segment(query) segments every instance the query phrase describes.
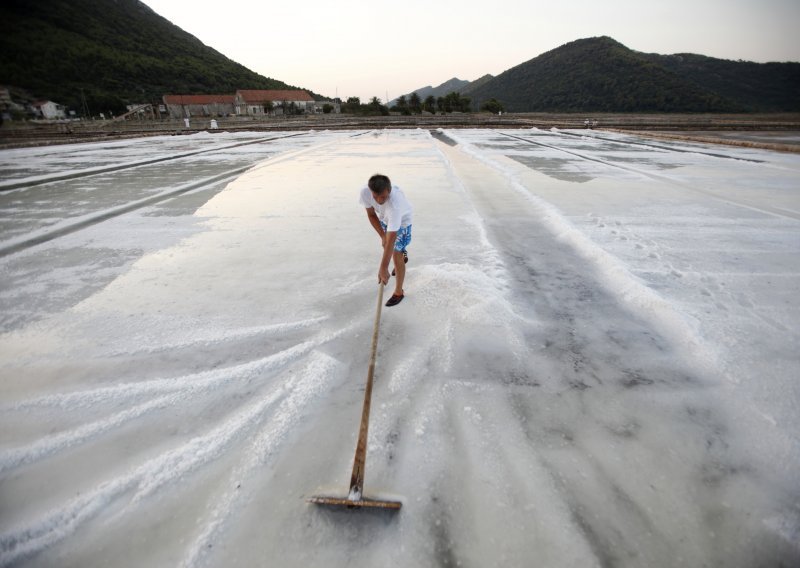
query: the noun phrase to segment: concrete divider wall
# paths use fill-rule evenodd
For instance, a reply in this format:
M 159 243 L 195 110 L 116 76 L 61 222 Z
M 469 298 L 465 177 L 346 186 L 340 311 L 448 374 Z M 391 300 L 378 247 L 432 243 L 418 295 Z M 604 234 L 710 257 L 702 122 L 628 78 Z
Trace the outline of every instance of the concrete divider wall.
M 264 117 L 224 117 L 215 119 L 219 131 L 243 130 L 254 131 L 286 130 L 387 129 L 420 128 L 426 129 L 445 128 L 497 128 L 584 129 L 588 120 L 598 129 L 620 129 L 632 131 L 800 131 L 800 113 L 728 115 L 655 114 L 529 113 L 494 115 L 484 113 L 452 114 L 445 115 L 388 116 L 314 115 Z M 82 121 L 51 123 L 5 122 L 0 129 L 0 148 L 63 143 L 141 136 L 171 134 L 178 135 L 211 130 L 211 118 L 191 118 L 188 128 L 182 119 L 107 121 Z

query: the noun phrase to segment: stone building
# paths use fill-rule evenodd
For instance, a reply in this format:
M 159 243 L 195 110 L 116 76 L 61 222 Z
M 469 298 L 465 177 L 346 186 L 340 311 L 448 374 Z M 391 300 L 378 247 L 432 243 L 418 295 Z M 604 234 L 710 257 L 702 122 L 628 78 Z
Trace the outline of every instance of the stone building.
M 232 115 L 236 113 L 234 95 L 163 95 L 164 104 L 171 118 L 206 117 L 219 117 Z
M 237 90 L 234 95 L 163 95 L 163 101 L 170 118 L 241 116 L 251 116 L 255 117 L 288 113 L 307 114 L 321 114 L 325 104 L 331 104 L 334 113 L 340 113 L 340 105 L 334 101 L 317 101 L 305 90 Z
M 273 104 L 271 114 L 283 114 L 283 105 L 294 108 L 300 113 L 315 113 L 315 101 L 310 94 L 302 90 L 237 90 L 235 97 L 236 115 L 262 116 L 270 113 L 268 102 Z

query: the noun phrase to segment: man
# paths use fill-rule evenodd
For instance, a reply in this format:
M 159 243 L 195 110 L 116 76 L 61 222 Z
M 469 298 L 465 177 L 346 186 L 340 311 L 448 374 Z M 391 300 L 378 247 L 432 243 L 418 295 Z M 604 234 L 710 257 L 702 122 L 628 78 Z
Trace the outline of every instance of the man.
M 396 276 L 394 293 L 385 305 L 393 306 L 401 302 L 404 297 L 403 285 L 405 276 L 405 265 L 408 261 L 407 246 L 411 243 L 412 207 L 400 188 L 392 185 L 388 176 L 376 174 L 369 179 L 367 186 L 361 189 L 360 202 L 366 209 L 369 222 L 381 238 L 383 253 L 378 272 L 378 281 L 387 285 L 390 276 L 388 270 L 390 258 L 395 262 L 392 274 Z

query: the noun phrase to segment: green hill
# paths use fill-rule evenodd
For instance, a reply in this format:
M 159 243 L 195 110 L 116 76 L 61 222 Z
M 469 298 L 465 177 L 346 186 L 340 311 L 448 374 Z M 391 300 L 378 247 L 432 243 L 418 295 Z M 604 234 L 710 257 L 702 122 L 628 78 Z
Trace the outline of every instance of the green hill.
M 761 64 L 752 62 L 723 60 L 694 54 L 681 54 L 669 55 L 647 54 L 645 57 L 698 86 L 711 90 L 728 99 L 735 101 L 749 110 L 763 112 L 800 111 L 800 63 L 767 63 Z
M 188 93 L 197 94 L 232 93 L 237 89 L 279 89 L 296 88 L 275 79 L 264 77 L 227 58 L 162 17 L 138 0 L 4 0 L 0 8 L 0 84 L 24 88 L 36 97 L 51 99 L 76 110 L 81 108 L 81 90 L 93 112 L 112 110 L 119 113 L 128 104 L 159 101 L 165 93 Z
M 494 78 L 491 74 L 487 74 L 483 76 L 470 83 L 463 88 L 458 91 L 460 95 L 470 96 L 474 91 Z
M 518 112 L 591 112 L 713 112 L 800 111 L 800 63 L 780 63 L 762 64 L 728 61 L 693 55 L 665 56 L 636 52 L 608 37 L 577 40 L 550 51 L 506 71 L 470 92 L 475 109 L 484 101 L 493 98 L 503 102 L 507 111 Z

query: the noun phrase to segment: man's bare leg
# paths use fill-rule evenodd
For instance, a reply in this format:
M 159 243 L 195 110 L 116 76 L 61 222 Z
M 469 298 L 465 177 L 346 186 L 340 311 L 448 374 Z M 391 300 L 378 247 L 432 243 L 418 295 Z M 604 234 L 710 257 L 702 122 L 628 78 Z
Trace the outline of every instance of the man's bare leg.
M 395 272 L 395 288 L 394 295 L 400 296 L 403 295 L 403 284 L 406 270 L 404 256 L 403 252 L 393 251 L 393 257 Z

